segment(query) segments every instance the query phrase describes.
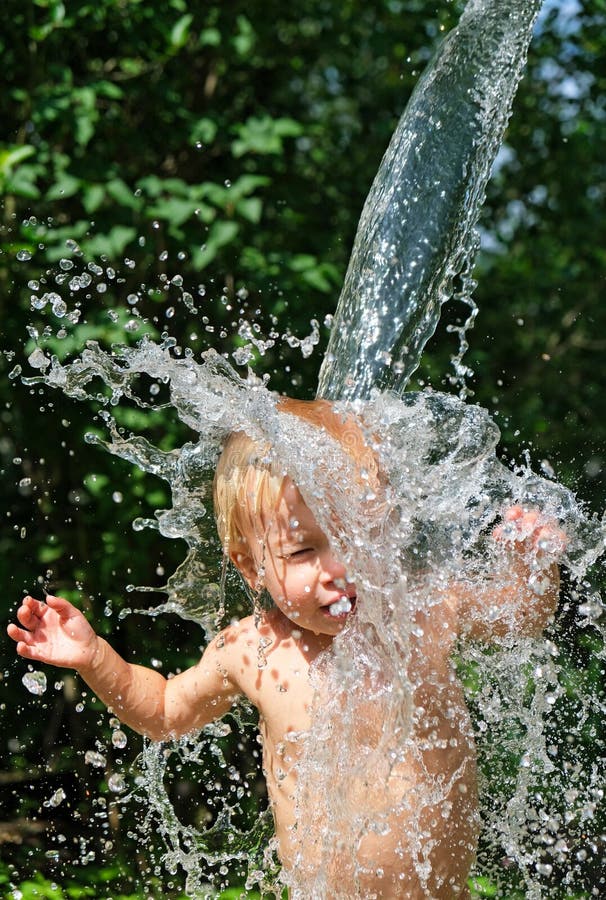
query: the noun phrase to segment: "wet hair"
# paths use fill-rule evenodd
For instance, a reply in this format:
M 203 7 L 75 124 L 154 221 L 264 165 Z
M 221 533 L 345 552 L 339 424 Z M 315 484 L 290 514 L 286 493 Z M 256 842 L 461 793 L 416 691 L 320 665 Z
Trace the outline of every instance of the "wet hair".
M 224 551 L 226 555 L 248 543 L 245 536 L 258 530 L 258 522 L 263 510 L 271 509 L 277 504 L 285 473 L 279 470 L 272 455 L 270 446 L 255 441 L 243 432 L 234 432 L 227 439 L 217 465 L 213 485 L 214 506 L 217 528 Z
M 246 535 L 257 531 L 264 512 L 277 506 L 286 473 L 275 460 L 270 445 L 255 441 L 243 432 L 234 432 L 227 438 L 217 465 L 213 486 L 214 505 L 217 528 L 226 555 L 246 545 Z M 296 416 L 325 431 L 340 443 L 356 462 L 376 475 L 377 469 L 376 459 L 366 443 L 359 423 L 351 416 L 345 416 L 336 411 L 330 402 L 323 400 L 306 401 L 281 398 L 278 403 L 279 410 Z

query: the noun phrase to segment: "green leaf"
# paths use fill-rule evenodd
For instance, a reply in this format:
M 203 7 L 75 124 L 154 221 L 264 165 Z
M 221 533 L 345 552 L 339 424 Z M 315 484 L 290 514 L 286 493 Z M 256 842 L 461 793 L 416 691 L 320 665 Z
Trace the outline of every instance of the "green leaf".
M 51 545 L 47 544 L 41 546 L 38 551 L 38 561 L 45 564 L 58 560 L 64 553 L 64 547 L 60 545 Z
M 103 495 L 110 482 L 108 475 L 100 474 L 89 473 L 83 477 L 83 484 L 92 496 L 96 496 Z
M 271 182 L 271 177 L 260 175 L 243 175 L 234 182 L 229 190 L 231 198 L 249 195 L 259 187 L 268 186 Z
M 83 189 L 83 197 L 82 201 L 84 209 L 88 213 L 94 213 L 101 205 L 105 197 L 105 189 L 103 186 L 96 184 L 86 185 Z
M 97 258 L 106 254 L 109 258 L 115 259 L 122 255 L 127 245 L 134 241 L 137 235 L 137 230 L 133 227 L 120 225 L 116 225 L 105 235 L 96 235 L 80 245 L 82 249 L 90 258 Z
M 78 115 L 76 119 L 75 137 L 79 146 L 84 147 L 88 144 L 94 134 L 95 130 L 93 121 L 93 117 L 86 115 Z
M 150 175 L 137 180 L 137 188 L 141 190 L 151 197 L 158 197 L 164 191 L 164 184 L 163 180 L 154 175 Z
M 125 94 L 124 90 L 118 85 L 113 82 L 106 80 L 101 80 L 103 81 L 96 82 L 94 86 L 96 93 L 101 96 L 111 99 L 122 99 Z
M 133 190 L 120 178 L 112 178 L 105 186 L 107 192 L 112 199 L 122 206 L 131 209 L 138 209 L 141 205 L 139 200 L 134 194 Z
M 236 35 L 232 38 L 232 43 L 238 55 L 243 57 L 248 55 L 254 46 L 256 39 L 256 34 L 249 20 L 243 15 L 239 15 L 236 20 L 238 31 Z
M 153 205 L 146 209 L 146 215 L 152 219 L 159 219 L 167 221 L 177 227 L 183 224 L 192 217 L 200 205 L 196 200 L 186 200 L 172 197 Z
M 41 192 L 35 182 L 39 174 L 39 166 L 20 166 L 14 174 L 8 176 L 5 181 L 3 193 L 7 194 L 11 194 L 29 199 L 37 199 L 41 196 Z
M 171 30 L 169 38 L 169 41 L 172 47 L 178 49 L 184 46 L 188 39 L 190 27 L 193 20 L 193 15 L 188 13 L 182 16 L 175 24 Z
M 283 149 L 283 138 L 298 136 L 303 132 L 302 126 L 293 119 L 285 118 L 274 119 L 268 115 L 260 117 L 251 117 L 244 123 L 235 127 L 235 131 L 240 137 L 232 143 L 232 152 L 235 157 L 239 157 L 247 153 L 252 153 L 268 155 L 281 153 Z
M 233 241 L 239 230 L 238 224 L 232 221 L 227 221 L 223 220 L 214 223 L 211 227 L 205 244 L 200 248 L 194 251 L 192 255 L 192 262 L 194 267 L 198 269 L 203 269 L 214 259 L 220 249 Z
M 289 267 L 296 272 L 302 272 L 311 268 L 317 264 L 317 259 L 315 256 L 308 254 L 298 254 L 293 256 L 289 263 Z
M 254 224 L 258 224 L 261 218 L 262 210 L 263 206 L 262 201 L 258 198 L 254 197 L 252 198 L 245 198 L 239 201 L 236 205 L 236 212 L 244 218 Z
M 289 268 L 293 271 L 300 274 L 302 281 L 311 287 L 324 293 L 328 293 L 332 292 L 339 279 L 339 274 L 337 268 L 330 264 L 318 261 L 317 257 L 310 254 L 296 254 L 289 262 Z
M 215 138 L 217 131 L 217 125 L 214 120 L 207 117 L 205 117 L 196 121 L 191 131 L 190 139 L 192 143 L 201 142 L 205 144 L 210 144 Z
M 333 289 L 333 285 L 321 268 L 309 269 L 302 273 L 302 280 L 313 288 L 324 293 L 330 293 Z
M 470 878 L 469 885 L 472 891 L 472 895 L 474 898 L 483 898 L 496 897 L 498 889 L 488 878 L 479 876 Z
M 189 198 L 191 193 L 191 186 L 183 179 L 173 177 L 163 180 L 163 188 L 166 193 L 175 194 L 182 197 Z
M 199 41 L 200 46 L 219 46 L 221 42 L 221 33 L 217 28 L 212 27 L 201 30 L 199 37 Z
M 0 150 L 0 174 L 5 175 L 10 173 L 14 167 L 36 153 L 35 148 L 31 145 L 21 145 L 14 147 Z
M 66 199 L 73 196 L 78 193 L 82 181 L 66 172 L 61 172 L 58 176 L 56 182 L 48 189 L 45 200 L 49 201 L 62 199 Z

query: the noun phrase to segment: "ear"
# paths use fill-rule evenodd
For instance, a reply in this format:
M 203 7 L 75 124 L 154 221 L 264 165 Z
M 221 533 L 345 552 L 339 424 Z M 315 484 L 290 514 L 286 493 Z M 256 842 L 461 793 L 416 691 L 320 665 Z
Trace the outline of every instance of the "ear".
M 244 550 L 238 551 L 232 550 L 229 554 L 231 560 L 251 589 L 255 590 L 258 586 L 258 578 L 256 565 L 253 558 L 248 550 Z

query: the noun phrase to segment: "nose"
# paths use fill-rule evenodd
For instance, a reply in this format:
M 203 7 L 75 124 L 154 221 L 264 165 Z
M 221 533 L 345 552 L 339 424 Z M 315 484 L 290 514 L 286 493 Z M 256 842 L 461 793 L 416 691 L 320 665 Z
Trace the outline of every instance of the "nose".
M 346 570 L 345 566 L 341 561 L 334 557 L 328 549 L 321 557 L 320 561 L 321 565 L 321 582 L 328 583 L 340 579 L 345 579 L 346 575 Z

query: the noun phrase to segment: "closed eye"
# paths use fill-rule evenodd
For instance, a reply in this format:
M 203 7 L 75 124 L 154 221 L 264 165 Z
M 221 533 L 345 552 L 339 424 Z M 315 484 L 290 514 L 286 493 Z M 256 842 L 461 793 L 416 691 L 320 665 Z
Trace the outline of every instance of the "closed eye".
M 312 552 L 313 548 L 310 547 L 306 548 L 302 548 L 285 554 L 283 558 L 288 560 L 298 558 L 302 558 L 303 556 Z

